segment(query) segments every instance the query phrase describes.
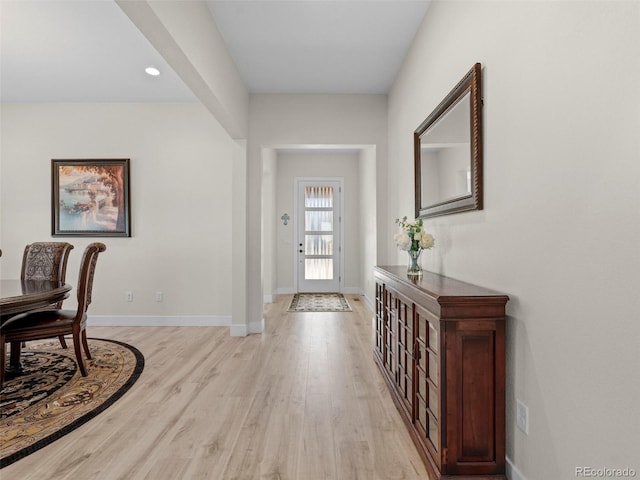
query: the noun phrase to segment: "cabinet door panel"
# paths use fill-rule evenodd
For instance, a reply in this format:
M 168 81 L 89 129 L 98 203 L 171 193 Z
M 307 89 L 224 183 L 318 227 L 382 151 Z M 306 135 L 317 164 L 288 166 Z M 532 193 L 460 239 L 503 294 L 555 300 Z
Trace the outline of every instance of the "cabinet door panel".
M 495 322 L 483 320 L 484 330 L 479 329 L 480 323 L 476 321 L 458 322 L 447 333 L 446 347 L 447 357 L 447 377 L 454 380 L 447 383 L 447 410 L 457 413 L 448 417 L 447 428 L 447 436 L 458 440 L 448 445 L 447 472 L 455 475 L 481 474 L 490 474 L 503 471 L 501 447 L 503 435 L 496 427 L 501 423 L 497 415 L 502 408 L 496 393 L 502 389 L 498 386 L 497 359 L 496 352 L 500 350 L 497 346 Z
M 440 359 L 439 355 L 440 343 L 439 319 L 419 305 L 414 305 L 416 328 L 417 333 L 415 341 L 417 359 L 415 372 L 416 378 L 416 406 L 418 411 L 416 415 L 419 419 L 419 427 L 418 431 L 434 462 L 441 466 L 441 426 L 438 420 L 441 409 L 440 388 Z
M 439 338 L 438 331 L 432 322 L 428 322 L 428 346 L 431 351 L 438 353 L 439 351 Z
M 384 326 L 385 324 L 384 295 L 383 291 L 384 287 L 383 283 L 376 282 L 375 286 L 376 290 L 375 313 L 375 349 L 380 358 L 384 358 Z
M 385 316 L 386 336 L 385 341 L 386 353 L 385 366 L 392 379 L 396 379 L 397 371 L 397 321 L 395 321 L 397 304 L 394 292 L 390 288 L 385 288 Z
M 439 414 L 439 405 L 438 392 L 437 388 L 432 385 L 428 385 L 428 401 L 429 409 L 433 414 L 437 418 Z
M 463 408 L 459 429 L 462 449 L 460 453 L 460 459 L 465 462 L 490 461 L 495 458 L 493 443 L 486 440 L 494 438 L 494 383 L 493 336 L 491 332 L 468 334 L 460 335 L 459 340 L 462 368 L 464 376 L 461 383 L 461 400 L 474 408 Z
M 409 299 L 393 289 L 389 289 L 390 294 L 393 299 L 394 305 L 394 315 L 391 320 L 391 322 L 396 332 L 395 342 L 394 346 L 396 354 L 397 368 L 395 379 L 400 395 L 409 415 L 413 417 L 413 345 L 414 341 L 413 336 L 413 304 Z

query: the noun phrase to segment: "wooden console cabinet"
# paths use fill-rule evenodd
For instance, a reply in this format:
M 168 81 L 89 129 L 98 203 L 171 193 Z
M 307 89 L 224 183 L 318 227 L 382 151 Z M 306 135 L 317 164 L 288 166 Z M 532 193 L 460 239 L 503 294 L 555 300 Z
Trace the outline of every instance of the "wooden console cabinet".
M 374 358 L 381 370 L 401 414 L 432 478 L 437 479 L 505 479 L 505 306 L 509 296 L 428 272 L 419 277 L 407 277 L 405 266 L 381 266 L 375 268 L 376 304 Z

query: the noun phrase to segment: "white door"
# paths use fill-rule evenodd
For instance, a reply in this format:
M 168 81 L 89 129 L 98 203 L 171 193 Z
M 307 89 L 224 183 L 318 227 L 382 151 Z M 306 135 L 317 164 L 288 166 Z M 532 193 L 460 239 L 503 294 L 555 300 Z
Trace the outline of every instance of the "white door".
M 297 286 L 298 292 L 340 292 L 341 256 L 341 202 L 342 180 L 304 179 L 297 179 L 297 209 L 298 213 L 296 250 L 297 264 Z

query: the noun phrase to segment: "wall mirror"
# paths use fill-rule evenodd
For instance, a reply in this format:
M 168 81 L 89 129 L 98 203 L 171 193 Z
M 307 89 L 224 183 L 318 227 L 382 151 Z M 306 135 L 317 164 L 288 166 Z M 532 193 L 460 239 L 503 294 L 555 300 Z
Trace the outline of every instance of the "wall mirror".
M 415 209 L 416 218 L 425 218 L 465 211 L 482 209 L 483 198 L 482 185 L 482 121 L 481 64 L 477 62 L 418 128 L 414 131 Z

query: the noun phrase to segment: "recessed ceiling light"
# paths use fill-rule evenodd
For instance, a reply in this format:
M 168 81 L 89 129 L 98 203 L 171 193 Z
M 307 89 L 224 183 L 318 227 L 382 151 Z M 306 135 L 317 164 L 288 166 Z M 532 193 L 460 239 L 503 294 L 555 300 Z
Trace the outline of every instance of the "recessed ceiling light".
M 160 72 L 157 68 L 153 67 L 147 67 L 146 69 L 145 67 L 145 72 L 149 75 L 154 76 L 156 76 L 160 75 Z

